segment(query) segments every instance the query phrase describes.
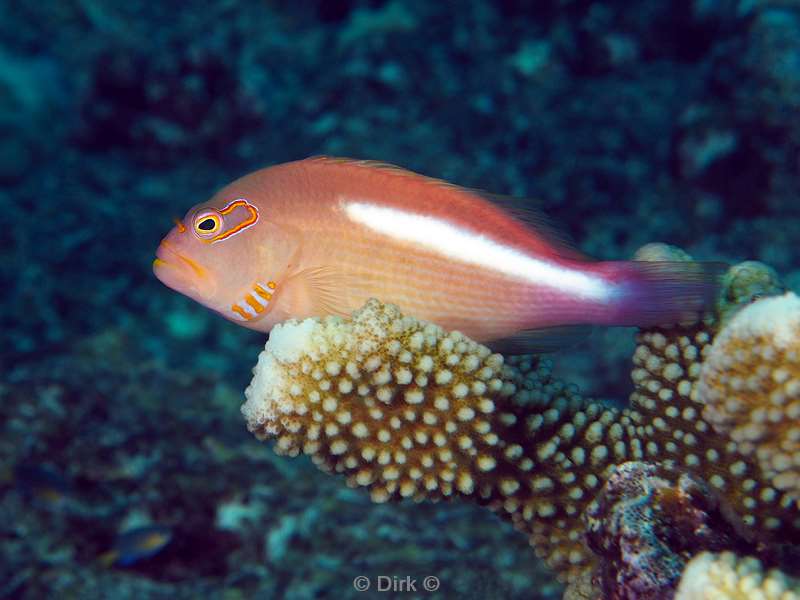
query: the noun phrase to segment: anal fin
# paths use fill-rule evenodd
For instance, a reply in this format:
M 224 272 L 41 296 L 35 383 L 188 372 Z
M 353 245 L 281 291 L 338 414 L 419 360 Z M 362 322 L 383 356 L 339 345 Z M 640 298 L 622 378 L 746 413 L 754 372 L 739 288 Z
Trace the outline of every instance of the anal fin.
M 569 348 L 575 346 L 591 334 L 592 325 L 567 325 L 522 331 L 516 335 L 491 341 L 486 344 L 494 351 L 506 355 L 517 355 L 550 353 Z

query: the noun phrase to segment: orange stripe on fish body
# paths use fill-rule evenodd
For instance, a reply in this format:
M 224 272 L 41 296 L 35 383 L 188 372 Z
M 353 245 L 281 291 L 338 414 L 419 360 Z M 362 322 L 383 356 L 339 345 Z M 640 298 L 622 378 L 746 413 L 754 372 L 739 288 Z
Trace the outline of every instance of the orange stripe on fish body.
M 248 320 L 252 317 L 240 306 L 236 304 L 231 306 L 231 311 L 235 314 L 239 316 L 243 320 Z
M 243 300 L 231 306 L 231 310 L 236 314 L 238 319 L 250 321 L 262 314 L 268 307 L 273 294 L 269 292 L 260 284 L 256 283 L 253 287 L 255 294 L 249 293 L 244 296 Z M 277 287 L 275 283 L 271 281 L 265 285 L 266 287 L 273 290 Z
M 268 301 L 272 299 L 272 293 L 270 292 L 259 284 L 256 284 L 254 287 L 255 292 L 264 299 Z M 268 288 L 274 290 L 275 288 L 275 283 L 270 281 L 267 285 Z
M 250 307 L 257 313 L 263 312 L 265 308 L 265 304 L 260 303 L 252 294 L 245 295 L 245 300 Z

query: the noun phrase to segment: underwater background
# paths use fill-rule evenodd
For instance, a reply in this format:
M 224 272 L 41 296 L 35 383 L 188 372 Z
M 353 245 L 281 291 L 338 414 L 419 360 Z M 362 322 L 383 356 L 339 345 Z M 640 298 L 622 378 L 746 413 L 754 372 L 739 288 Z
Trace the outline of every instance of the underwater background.
M 424 597 L 559 598 L 562 588 L 511 526 L 481 508 L 460 503 L 372 505 L 367 494 L 317 470 L 306 458 L 281 458 L 247 432 L 239 408 L 265 336 L 235 326 L 160 284 L 150 271 L 155 249 L 176 217 L 226 183 L 259 167 L 319 154 L 375 159 L 492 192 L 531 198 L 565 229 L 583 252 L 602 259 L 625 259 L 646 242 L 666 241 L 702 260 L 760 260 L 776 268 L 790 289 L 800 290 L 800 6 L 792 0 L 651 0 L 625 3 L 578 0 L 435 2 L 420 0 L 211 0 L 204 3 L 82 0 L 4 1 L 0 21 L 0 196 L 5 230 L 0 239 L 0 428 L 0 598 L 365 598 L 352 587 L 355 576 L 439 577 L 441 589 Z M 633 330 L 598 331 L 578 348 L 552 356 L 557 372 L 592 396 L 620 403 L 629 395 Z

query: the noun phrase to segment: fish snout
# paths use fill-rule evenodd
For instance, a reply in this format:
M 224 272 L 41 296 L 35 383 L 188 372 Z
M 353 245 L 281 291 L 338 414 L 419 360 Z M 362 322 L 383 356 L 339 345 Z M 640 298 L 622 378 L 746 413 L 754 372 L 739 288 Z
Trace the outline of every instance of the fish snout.
M 172 289 L 196 298 L 204 298 L 213 293 L 213 280 L 208 270 L 194 260 L 181 253 L 169 241 L 163 240 L 156 251 L 156 257 L 153 263 L 153 271 L 157 279 Z

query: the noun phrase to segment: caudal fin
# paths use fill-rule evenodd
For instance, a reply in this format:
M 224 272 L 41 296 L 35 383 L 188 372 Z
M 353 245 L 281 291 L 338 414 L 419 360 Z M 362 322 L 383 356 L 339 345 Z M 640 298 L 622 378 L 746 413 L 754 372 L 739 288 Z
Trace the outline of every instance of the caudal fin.
M 700 319 L 704 313 L 712 308 L 718 297 L 721 278 L 727 268 L 727 264 L 715 262 L 691 262 L 629 261 L 605 263 L 603 269 L 619 287 L 609 313 L 609 324 L 615 325 L 645 327 L 693 322 Z

